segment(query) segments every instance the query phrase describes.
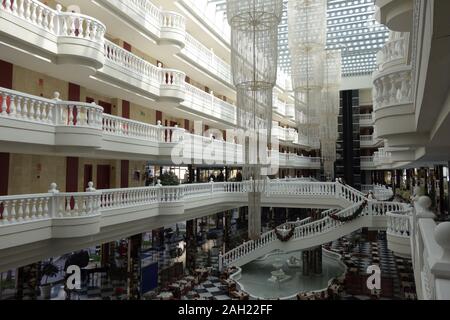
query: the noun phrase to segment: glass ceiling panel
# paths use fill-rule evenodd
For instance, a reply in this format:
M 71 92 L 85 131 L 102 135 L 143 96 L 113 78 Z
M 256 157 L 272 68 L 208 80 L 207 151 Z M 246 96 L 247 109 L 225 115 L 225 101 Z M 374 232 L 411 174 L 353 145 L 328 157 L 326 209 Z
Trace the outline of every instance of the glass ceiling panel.
M 383 46 L 387 40 L 389 34 L 387 29 L 375 21 L 374 16 L 375 11 L 374 0 L 328 0 L 328 32 L 327 47 L 330 49 L 342 48 L 343 70 L 343 77 L 370 74 L 376 69 L 376 54 Z M 279 67 L 289 73 L 291 64 L 288 46 L 287 4 L 288 0 L 284 0 L 284 7 L 283 18 L 279 28 Z M 216 10 L 226 12 L 226 0 L 207 0 L 216 5 Z

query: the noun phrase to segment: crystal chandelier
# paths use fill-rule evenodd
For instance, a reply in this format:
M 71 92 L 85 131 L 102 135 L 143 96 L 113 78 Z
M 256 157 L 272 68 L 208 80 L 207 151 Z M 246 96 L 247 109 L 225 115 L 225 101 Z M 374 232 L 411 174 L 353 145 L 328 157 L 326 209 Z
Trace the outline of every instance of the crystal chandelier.
M 273 91 L 277 77 L 278 41 L 278 26 L 281 21 L 283 0 L 227 0 L 227 17 L 231 30 L 231 60 L 233 80 L 237 90 L 237 126 L 261 138 L 261 132 L 265 132 L 265 138 L 262 142 L 257 139 L 256 144 L 247 137 L 245 143 L 245 162 L 243 176 L 248 179 L 253 179 L 252 189 L 249 193 L 249 239 L 258 239 L 261 231 L 261 193 L 264 188 L 264 183 L 260 183 L 262 163 L 261 154 L 266 154 L 267 144 L 271 142 Z
M 341 82 L 341 52 L 338 50 L 334 51 L 327 51 L 326 56 L 324 72 L 324 77 L 323 98 L 322 107 L 320 111 L 320 129 L 321 153 L 324 166 L 324 174 L 330 181 L 334 175 L 334 164 L 336 160 L 336 144 L 338 137 L 338 120 L 340 100 L 339 94 Z
M 292 57 L 291 72 L 293 87 L 295 93 L 296 107 L 298 116 L 296 120 L 298 128 L 299 134 L 305 136 L 310 147 L 317 145 L 317 138 L 320 133 L 320 115 L 322 100 L 322 92 L 324 79 L 324 69 L 326 38 L 326 0 L 289 0 L 288 7 L 289 47 Z

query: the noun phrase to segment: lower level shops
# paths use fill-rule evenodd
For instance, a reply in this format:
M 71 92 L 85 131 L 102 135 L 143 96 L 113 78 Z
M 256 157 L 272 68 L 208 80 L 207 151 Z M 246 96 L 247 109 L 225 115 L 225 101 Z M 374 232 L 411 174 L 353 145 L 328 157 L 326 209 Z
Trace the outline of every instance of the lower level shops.
M 248 225 L 246 210 L 243 208 L 180 223 L 126 238 L 52 258 L 1 273 L 0 299 L 43 300 L 135 300 L 150 299 L 163 300 L 170 299 L 181 300 L 198 299 L 205 300 L 254 299 L 261 298 L 268 299 L 288 296 L 292 299 L 415 299 L 411 260 L 396 257 L 387 249 L 385 233 L 363 229 L 342 239 L 308 251 L 287 253 L 275 252 L 269 256 L 258 259 L 242 267 L 239 280 L 232 275 L 236 273 L 236 268 L 219 271 L 218 255 L 247 241 Z M 317 214 L 317 210 L 273 208 L 264 208 L 262 218 L 263 231 L 267 231 L 287 221 L 294 221 Z M 381 293 L 369 292 L 365 286 L 367 278 L 366 268 L 373 263 L 379 263 L 383 272 Z M 70 264 L 81 268 L 81 287 L 77 290 L 67 290 L 67 268 Z M 330 259 L 328 253 L 341 255 L 339 260 Z M 334 270 L 334 265 L 340 266 Z

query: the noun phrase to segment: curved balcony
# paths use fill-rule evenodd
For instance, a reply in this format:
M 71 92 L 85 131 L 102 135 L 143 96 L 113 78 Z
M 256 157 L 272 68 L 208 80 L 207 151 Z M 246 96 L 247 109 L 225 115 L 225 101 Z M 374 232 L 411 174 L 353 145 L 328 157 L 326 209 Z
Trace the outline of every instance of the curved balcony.
M 186 25 L 185 17 L 175 12 L 169 11 L 161 11 L 161 43 L 165 43 L 167 42 L 171 43 L 175 43 L 182 47 L 185 45 L 186 33 L 185 29 Z
M 414 114 L 412 78 L 412 70 L 411 66 L 406 64 L 407 58 L 408 34 L 391 33 L 391 39 L 380 52 L 378 58 L 379 70 L 374 72 L 373 77 L 374 86 L 373 91 L 374 117 L 375 129 L 380 139 L 387 139 L 407 133 L 414 132 L 415 119 Z
M 67 64 L 82 65 L 97 69 L 103 66 L 104 62 L 103 47 L 105 33 L 106 29 L 104 24 L 94 18 L 76 13 L 62 12 L 60 4 L 55 11 L 38 0 L 4 0 L 0 5 L 1 18 L 0 19 L 0 28 L 1 32 L 14 35 L 15 38 L 10 45 L 15 46 L 17 41 L 23 42 L 31 46 L 35 51 L 36 46 L 47 54 L 54 57 L 55 61 L 60 64 Z
M 152 125 L 103 113 L 103 108 L 96 105 L 80 102 L 60 101 L 58 93 L 51 99 L 25 94 L 17 91 L 0 88 L 0 141 L 2 141 L 2 150 L 7 151 L 13 143 L 15 150 L 28 153 L 30 144 L 34 145 L 33 150 L 39 154 L 43 149 L 46 153 L 61 154 L 68 151 L 70 147 L 76 147 L 79 154 L 88 156 L 95 152 L 100 156 L 119 158 L 124 156 L 146 160 L 150 158 L 163 163 L 184 163 L 189 164 L 194 161 L 209 164 L 242 164 L 240 157 L 243 153 L 241 145 L 190 134 L 181 128 Z
M 390 35 L 388 40 L 383 47 L 377 54 L 377 63 L 379 71 L 384 70 L 397 64 L 406 64 L 409 50 L 409 33 L 394 32 L 390 31 Z
M 411 209 L 402 211 L 391 212 L 387 213 L 387 230 L 388 248 L 393 251 L 397 255 L 407 257 L 411 257 L 411 243 L 410 239 L 411 235 L 411 227 L 410 223 L 412 207 Z
M 412 28 L 413 10 L 413 0 L 376 0 L 375 4 L 377 8 L 375 16 L 376 20 L 380 23 L 387 26 L 391 30 L 405 32 L 410 32 Z
M 89 0 L 81 0 L 76 3 L 86 12 L 91 13 L 102 21 L 117 21 L 117 16 L 123 18 L 128 24 L 122 24 L 114 25 L 115 23 L 108 24 L 108 28 L 119 34 L 122 38 L 125 33 L 132 37 L 140 37 L 136 33 L 136 28 L 142 34 L 151 39 L 156 43 L 162 44 L 175 45 L 179 48 L 183 48 L 185 44 L 186 30 L 186 21 L 185 17 L 175 12 L 163 10 L 154 5 L 150 0 L 130 0 L 126 1 L 114 0 L 99 0 L 94 3 Z M 67 6 L 73 4 L 73 1 L 61 0 L 61 3 Z
M 120 81 L 139 90 L 144 90 L 157 96 L 160 100 L 169 101 L 180 101 L 184 100 L 185 86 L 185 74 L 181 71 L 157 67 L 149 62 L 133 54 L 111 42 L 106 40 L 104 45 L 105 67 L 97 72 L 99 72 L 110 78 L 115 78 Z

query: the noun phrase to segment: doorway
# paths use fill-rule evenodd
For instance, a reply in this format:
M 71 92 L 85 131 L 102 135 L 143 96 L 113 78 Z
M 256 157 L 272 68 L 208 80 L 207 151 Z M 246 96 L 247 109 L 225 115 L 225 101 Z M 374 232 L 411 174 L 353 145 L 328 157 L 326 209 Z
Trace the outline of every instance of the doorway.
M 109 165 L 98 165 L 97 168 L 97 189 L 109 189 L 111 188 L 110 184 L 111 166 Z

